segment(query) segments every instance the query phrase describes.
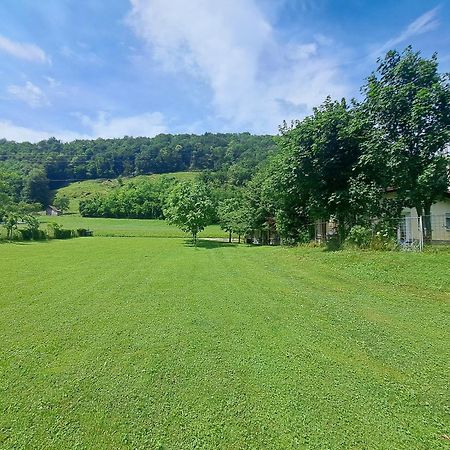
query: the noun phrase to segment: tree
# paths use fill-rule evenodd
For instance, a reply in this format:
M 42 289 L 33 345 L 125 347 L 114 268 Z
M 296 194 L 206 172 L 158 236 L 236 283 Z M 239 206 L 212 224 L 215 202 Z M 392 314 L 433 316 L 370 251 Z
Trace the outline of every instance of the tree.
M 45 173 L 42 169 L 34 169 L 30 171 L 30 172 L 26 180 L 23 193 L 26 200 L 30 202 L 37 202 L 44 206 L 48 204 L 50 196 L 49 185 L 49 181 Z
M 4 216 L 3 224 L 7 231 L 7 238 L 8 240 L 12 240 L 13 236 L 13 232 L 16 228 L 20 218 L 18 214 L 11 212 L 7 213 L 5 217 Z
M 69 204 L 70 202 L 68 198 L 64 196 L 56 196 L 54 200 L 54 206 L 61 210 L 62 212 L 66 211 L 69 207 Z
M 355 175 L 354 169 L 362 151 L 362 145 L 366 137 L 367 124 L 357 106 L 350 107 L 345 100 L 338 102 L 328 98 L 321 106 L 314 109 L 312 115 L 290 126 L 283 124 L 278 142 L 280 149 L 280 156 L 272 161 L 272 170 L 270 191 L 277 217 L 277 226 L 287 239 L 296 239 L 301 233 L 308 221 L 336 219 L 341 237 L 344 237 L 356 220 L 350 196 L 351 181 Z
M 221 201 L 218 206 L 218 215 L 221 228 L 229 233 L 229 242 L 231 242 L 232 233 L 238 234 L 238 242 L 240 242 L 240 237 L 249 230 L 249 223 L 247 211 L 242 203 L 242 199 L 237 197 L 233 197 Z
M 214 213 L 214 207 L 209 190 L 205 184 L 198 182 L 181 182 L 175 186 L 168 196 L 164 210 L 164 214 L 169 223 L 177 226 L 184 231 L 191 234 L 196 246 L 198 233 L 204 229 L 210 223 Z
M 396 189 L 399 207 L 415 207 L 419 215 L 425 215 L 426 238 L 431 239 L 430 209 L 432 204 L 444 194 L 448 186 L 447 161 L 445 150 L 450 141 L 450 74 L 439 74 L 436 53 L 429 59 L 422 58 L 419 52 L 413 52 L 409 46 L 401 55 L 396 51 L 389 51 L 384 58 L 379 60 L 378 70 L 369 77 L 363 91 L 365 95 L 364 108 L 373 125 L 371 136 L 362 160 L 365 169 L 371 179 L 384 188 L 392 187 Z

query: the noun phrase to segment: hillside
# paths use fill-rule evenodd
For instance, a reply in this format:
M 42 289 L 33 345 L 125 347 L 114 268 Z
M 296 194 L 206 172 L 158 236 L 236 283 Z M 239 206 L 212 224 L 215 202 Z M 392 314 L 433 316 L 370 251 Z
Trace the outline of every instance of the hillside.
M 259 136 L 246 133 L 238 133 L 218 134 L 206 133 L 202 135 L 179 134 L 181 135 L 161 134 L 151 138 L 146 137 L 113 139 L 80 140 L 64 143 L 53 138 L 34 144 L 0 140 L 0 167 L 27 173 L 33 167 L 44 168 L 49 181 L 93 179 L 100 178 L 114 178 L 120 176 L 134 176 L 144 174 L 204 170 L 222 170 L 236 164 L 251 170 L 268 156 L 275 148 L 274 136 L 266 135 Z
M 143 179 L 154 180 L 158 180 L 163 174 L 154 174 L 150 175 L 143 175 L 134 177 L 130 177 L 106 179 L 98 179 L 73 182 L 59 189 L 53 191 L 53 195 L 64 196 L 70 200 L 70 204 L 68 213 L 77 214 L 79 213 L 79 201 L 93 196 L 97 194 L 106 194 L 123 185 L 125 185 L 131 181 L 138 181 Z M 178 180 L 191 180 L 196 178 L 199 172 L 175 172 L 165 174 L 164 176 L 172 177 Z

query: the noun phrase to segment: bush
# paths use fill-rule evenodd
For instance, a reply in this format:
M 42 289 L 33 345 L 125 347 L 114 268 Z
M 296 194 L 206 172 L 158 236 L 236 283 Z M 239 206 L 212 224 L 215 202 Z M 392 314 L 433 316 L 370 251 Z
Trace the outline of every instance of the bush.
M 340 239 L 338 235 L 331 235 L 333 236 L 329 236 L 326 241 L 326 250 L 329 251 L 337 251 L 341 249 L 341 244 Z
M 78 228 L 76 231 L 78 236 L 81 237 L 93 236 L 93 232 L 90 230 L 83 228 Z
M 360 225 L 357 225 L 352 227 L 347 237 L 346 242 L 351 245 L 360 248 L 370 248 L 372 241 L 372 230 L 368 228 L 364 227 Z
M 27 241 L 32 240 L 32 230 L 28 229 L 20 229 L 18 230 L 21 236 L 21 239 Z
M 303 244 L 309 243 L 311 240 L 310 234 L 308 230 L 301 230 L 300 232 L 299 230 L 297 241 L 298 239 L 298 243 Z
M 69 229 L 65 229 L 61 228 L 62 229 L 55 230 L 54 237 L 54 239 L 68 239 L 74 237 L 75 237 L 75 235 L 74 231 Z
M 396 240 L 392 237 L 388 235 L 377 232 L 373 237 L 371 243 L 370 248 L 374 250 L 384 250 L 389 251 L 398 250 L 398 244 Z
M 26 241 L 35 240 L 44 240 L 48 237 L 44 231 L 37 229 L 31 229 L 27 228 L 25 229 L 20 229 L 18 230 L 21 236 L 21 239 Z
M 55 222 L 53 222 L 48 224 L 48 228 L 49 232 L 48 234 L 49 238 L 58 239 L 68 239 L 76 236 L 76 234 L 73 230 L 67 229 L 63 229 L 61 225 Z

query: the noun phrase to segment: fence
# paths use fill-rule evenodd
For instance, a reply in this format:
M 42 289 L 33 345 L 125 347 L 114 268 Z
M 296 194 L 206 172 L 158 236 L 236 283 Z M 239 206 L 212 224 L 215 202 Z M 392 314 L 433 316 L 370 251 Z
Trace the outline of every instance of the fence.
M 400 247 L 406 249 L 422 250 L 425 244 L 450 244 L 450 213 L 427 216 L 413 216 L 406 214 L 399 218 L 391 219 L 387 222 L 386 221 L 374 220 L 369 224 L 373 235 L 383 233 L 396 240 Z M 338 229 L 339 225 L 337 221 L 330 221 L 324 222 L 318 221 L 310 226 L 310 236 L 318 243 L 324 243 L 333 239 L 339 239 Z

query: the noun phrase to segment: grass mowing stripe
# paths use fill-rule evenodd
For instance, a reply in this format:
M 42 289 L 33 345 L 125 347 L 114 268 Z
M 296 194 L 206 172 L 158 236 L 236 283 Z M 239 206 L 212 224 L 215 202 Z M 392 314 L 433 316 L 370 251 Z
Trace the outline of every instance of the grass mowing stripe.
M 448 250 L 433 254 L 325 253 L 318 249 L 295 249 L 237 246 L 204 241 L 197 249 L 180 239 L 142 239 L 90 238 L 38 244 L 0 246 L 0 286 L 5 294 L 0 300 L 0 446 L 7 448 L 241 448 L 297 448 L 444 449 L 448 445 L 440 436 L 449 432 L 448 403 L 449 319 Z M 367 265 L 378 277 L 366 276 Z

